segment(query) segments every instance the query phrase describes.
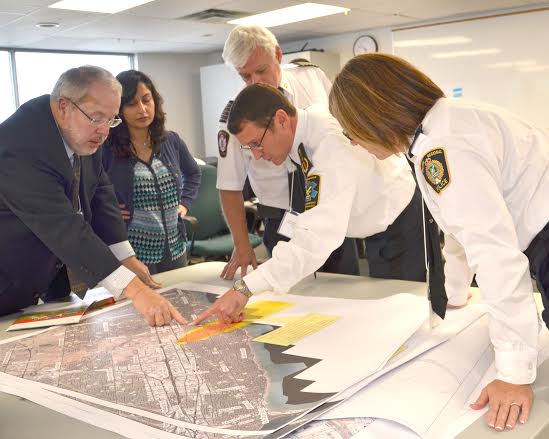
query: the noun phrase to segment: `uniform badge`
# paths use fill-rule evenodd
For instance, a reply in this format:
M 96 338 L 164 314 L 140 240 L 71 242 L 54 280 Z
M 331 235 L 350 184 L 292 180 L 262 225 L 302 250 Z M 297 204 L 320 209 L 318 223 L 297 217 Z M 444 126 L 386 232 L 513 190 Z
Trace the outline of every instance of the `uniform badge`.
M 226 123 L 228 120 L 228 118 L 234 102 L 233 100 L 230 100 L 225 107 L 220 117 L 219 122 L 222 123 Z
M 304 58 L 297 58 L 290 61 L 290 64 L 293 64 L 299 67 L 314 67 L 319 68 L 319 66 L 315 64 Z
M 229 141 L 230 136 L 228 132 L 224 130 L 220 130 L 219 129 L 217 139 L 218 137 L 218 144 L 219 156 L 222 157 L 226 157 L 227 153 L 227 149 Z
M 305 205 L 305 210 L 309 210 L 317 205 L 319 201 L 320 191 L 320 176 L 315 174 L 311 174 L 313 175 L 308 176 L 306 182 Z
M 306 154 L 303 144 L 300 144 L 298 148 L 298 153 L 303 174 L 304 174 L 306 177 L 311 167 L 311 163 Z
M 435 148 L 425 154 L 421 162 L 421 170 L 428 184 L 439 194 L 450 184 L 450 175 L 444 148 Z

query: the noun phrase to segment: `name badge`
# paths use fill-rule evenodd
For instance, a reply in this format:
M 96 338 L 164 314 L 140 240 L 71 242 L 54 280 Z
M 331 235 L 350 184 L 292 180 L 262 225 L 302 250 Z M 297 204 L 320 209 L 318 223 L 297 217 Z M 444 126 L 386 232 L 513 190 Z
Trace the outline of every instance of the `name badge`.
M 286 211 L 279 226 L 278 230 L 278 234 L 279 234 L 290 239 L 294 238 L 293 237 L 295 225 L 299 216 L 299 213 L 292 211 Z

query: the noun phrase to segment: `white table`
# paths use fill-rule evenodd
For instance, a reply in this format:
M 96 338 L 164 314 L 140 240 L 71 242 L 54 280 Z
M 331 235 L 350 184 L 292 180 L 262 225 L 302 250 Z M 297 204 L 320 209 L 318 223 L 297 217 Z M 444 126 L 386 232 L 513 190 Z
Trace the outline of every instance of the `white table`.
M 118 435 L 58 413 L 47 408 L 8 394 L 0 393 L 0 439 L 58 439 L 62 438 L 95 439 L 107 439 L 122 438 Z M 319 273 L 316 279 L 311 275 L 292 288 L 292 293 L 312 296 L 339 297 L 358 299 L 372 299 L 405 292 L 424 296 L 426 289 L 425 283 L 404 281 L 375 279 L 364 277 Z M 549 363 L 538 372 L 537 386 L 546 386 L 547 390 L 537 393 L 530 421 L 510 432 L 498 433 L 488 428 L 482 418 L 457 437 L 461 439 L 480 439 L 496 437 L 503 439 L 535 439 L 549 438 Z M 165 287 L 181 282 L 195 282 L 230 287 L 232 282 L 218 278 L 224 263 L 210 262 L 171 271 L 155 276 Z M 0 339 L 22 334 L 19 330 L 17 334 L 4 332 L 16 316 L 0 317 Z

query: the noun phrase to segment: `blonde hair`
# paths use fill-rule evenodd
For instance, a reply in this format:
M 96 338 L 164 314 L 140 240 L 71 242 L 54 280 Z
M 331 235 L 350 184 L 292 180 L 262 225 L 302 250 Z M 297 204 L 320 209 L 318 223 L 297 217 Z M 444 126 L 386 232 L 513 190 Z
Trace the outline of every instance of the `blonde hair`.
M 276 56 L 276 49 L 279 45 L 277 40 L 273 33 L 267 29 L 256 25 L 238 25 L 230 33 L 225 43 L 222 56 L 226 64 L 232 65 L 236 70 L 245 65 L 252 53 L 257 47 L 261 47 L 274 57 Z
M 406 61 L 398 57 L 386 54 L 375 53 L 356 56 L 347 63 L 334 81 L 329 98 L 329 109 L 347 133 L 354 139 L 365 141 L 381 146 L 392 152 L 400 152 L 403 145 L 407 145 L 425 116 L 439 98 L 444 97 L 442 90 L 428 77 Z

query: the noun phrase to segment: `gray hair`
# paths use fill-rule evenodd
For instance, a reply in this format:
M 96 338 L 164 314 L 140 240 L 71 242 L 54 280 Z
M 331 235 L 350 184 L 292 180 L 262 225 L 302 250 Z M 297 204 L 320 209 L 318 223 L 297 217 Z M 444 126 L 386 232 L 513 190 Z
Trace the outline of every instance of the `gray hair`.
M 96 66 L 86 65 L 70 69 L 65 72 L 59 77 L 52 91 L 51 96 L 56 102 L 61 97 L 65 97 L 77 103 L 83 99 L 87 95 L 89 87 L 94 83 L 102 83 L 109 86 L 112 90 L 120 95 L 122 94 L 122 86 L 114 76 L 107 70 Z
M 275 57 L 276 49 L 279 45 L 277 40 L 273 33 L 266 28 L 254 25 L 239 25 L 234 28 L 229 35 L 225 43 L 222 56 L 226 64 L 231 65 L 237 69 L 245 65 L 253 51 L 258 47 L 261 47 L 270 53 Z

